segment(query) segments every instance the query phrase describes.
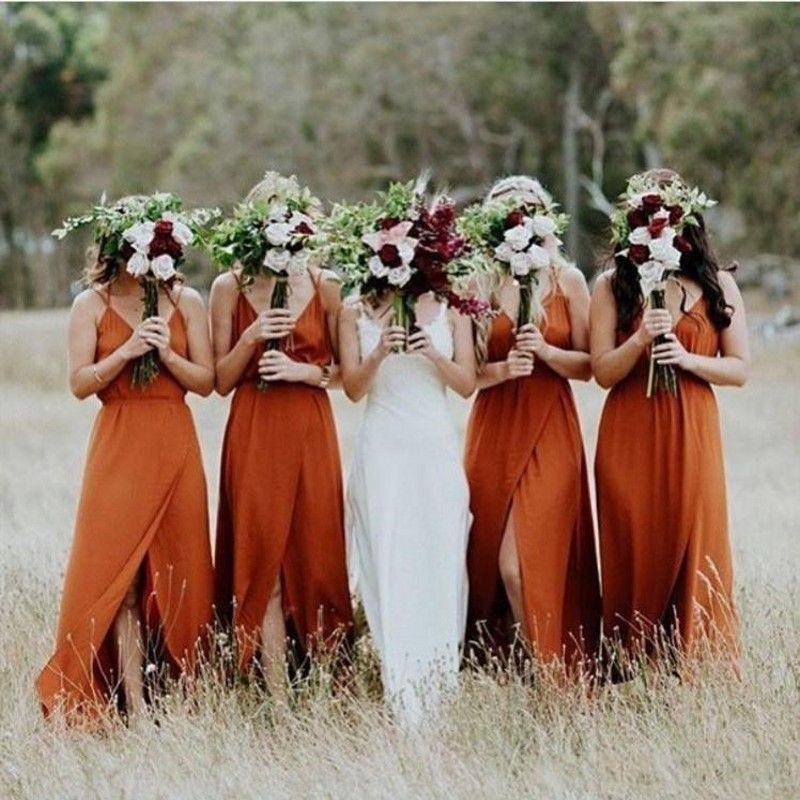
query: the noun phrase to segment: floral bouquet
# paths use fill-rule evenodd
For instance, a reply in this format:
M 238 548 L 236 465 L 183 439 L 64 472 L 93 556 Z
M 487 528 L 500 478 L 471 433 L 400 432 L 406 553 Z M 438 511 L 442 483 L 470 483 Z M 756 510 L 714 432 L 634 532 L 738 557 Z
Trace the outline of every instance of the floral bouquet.
M 286 178 L 275 173 L 267 173 L 262 184 L 269 187 L 262 195 L 239 204 L 231 216 L 220 221 L 202 244 L 221 269 L 228 269 L 238 265 L 242 275 L 241 286 L 245 290 L 259 274 L 275 276 L 275 283 L 270 302 L 270 308 L 287 308 L 289 294 L 288 277 L 304 273 L 309 266 L 322 264 L 322 258 L 316 220 L 320 215 L 321 204 L 306 187 L 301 188 L 294 176 Z M 267 340 L 266 349 L 278 349 L 280 340 Z M 270 385 L 265 381 L 259 379 L 258 388 L 264 391 Z
M 521 203 L 518 198 L 477 203 L 466 209 L 459 220 L 459 228 L 479 258 L 484 260 L 487 269 L 495 269 L 514 277 L 520 288 L 520 301 L 517 322 L 517 328 L 532 321 L 532 300 L 535 287 L 538 283 L 540 271 L 550 267 L 554 253 L 562 243 L 558 236 L 566 229 L 569 217 L 557 211 L 557 205 L 544 193 L 534 201 Z
M 442 196 L 428 206 L 424 200 L 425 179 L 416 182 L 394 183 L 372 203 L 335 206 L 325 225 L 326 246 L 329 259 L 343 274 L 345 291 L 374 292 L 394 291 L 393 322 L 411 332 L 416 324 L 415 304 L 418 298 L 429 291 L 462 313 L 477 317 L 486 310 L 480 301 L 462 294 L 460 288 L 470 269 L 469 259 L 462 258 L 466 253 L 466 242 L 456 229 L 455 207 L 451 200 Z
M 169 290 L 178 276 L 178 268 L 185 258 L 185 248 L 192 244 L 197 233 L 219 213 L 215 210 L 199 209 L 188 212 L 183 210 L 182 200 L 176 195 L 169 193 L 156 193 L 150 196 L 133 196 L 123 199 L 112 205 L 106 205 L 104 198 L 86 214 L 67 219 L 52 235 L 60 240 L 75 230 L 90 225 L 95 225 L 94 237 L 99 250 L 97 259 L 109 264 L 125 264 L 127 272 L 138 280 L 143 290 L 143 320 L 158 314 L 158 286 L 165 285 Z M 134 363 L 131 382 L 133 386 L 144 387 L 155 380 L 160 370 L 158 352 L 153 349 L 140 356 Z
M 637 268 L 643 297 L 650 308 L 666 309 L 665 292 L 666 280 L 680 270 L 681 255 L 691 251 L 692 245 L 682 233 L 687 225 L 698 225 L 696 214 L 716 204 L 698 189 L 685 186 L 677 177 L 666 185 L 645 175 L 635 175 L 629 180 L 626 190 L 621 197 L 619 208 L 611 215 L 612 241 L 615 248 L 615 258 L 627 259 Z M 648 398 L 658 392 L 677 393 L 677 375 L 672 365 L 657 364 L 651 352 L 646 393 Z M 655 341 L 656 345 L 667 341 L 661 334 Z

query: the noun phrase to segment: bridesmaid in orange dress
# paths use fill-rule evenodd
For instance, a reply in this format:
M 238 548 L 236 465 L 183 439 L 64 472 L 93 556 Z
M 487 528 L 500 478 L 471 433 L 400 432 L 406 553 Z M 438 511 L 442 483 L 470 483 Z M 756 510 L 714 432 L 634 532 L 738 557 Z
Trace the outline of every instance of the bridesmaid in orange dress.
M 287 637 L 305 654 L 318 649 L 333 650 L 352 634 L 352 613 L 346 567 L 341 466 L 335 426 L 327 388 L 340 383 L 336 359 L 336 320 L 340 304 L 340 287 L 335 273 L 311 267 L 299 274 L 289 274 L 289 309 L 269 309 L 276 279 L 260 273 L 244 290 L 239 269 L 218 276 L 212 287 L 210 305 L 218 390 L 223 396 L 234 390 L 223 448 L 216 548 L 216 600 L 221 623 L 236 630 L 240 666 L 249 667 L 258 655 L 269 690 L 280 696 L 285 690 L 285 660 Z M 248 196 L 271 201 L 268 185 L 257 185 Z M 265 342 L 278 339 L 281 348 L 265 351 Z M 267 390 L 258 390 L 259 376 L 269 381 Z
M 91 436 L 71 553 L 65 578 L 54 654 L 38 677 L 36 686 L 45 715 L 58 711 L 91 718 L 112 703 L 121 681 L 124 691 L 120 699 L 129 717 L 145 707 L 144 662 L 165 662 L 174 673 L 178 668 L 191 669 L 212 618 L 213 585 L 205 477 L 191 413 L 183 399 L 188 390 L 207 396 L 213 388 L 213 365 L 204 304 L 199 294 L 177 280 L 170 289 L 162 285 L 158 316 L 142 321 L 141 286 L 116 262 L 103 259 L 86 273 L 92 287 L 77 296 L 70 317 L 68 338 L 70 387 L 79 400 L 96 394 L 102 403 Z M 134 359 L 153 348 L 158 351 L 161 365 L 159 376 L 146 387 L 131 388 Z
M 505 275 L 493 291 L 493 303 L 499 312 L 489 330 L 487 359 L 478 377 L 479 392 L 469 420 L 466 449 L 466 465 L 474 517 L 468 555 L 469 584 L 468 641 L 502 647 L 512 641 L 509 621 L 517 624 L 523 639 L 543 662 L 561 659 L 571 665 L 594 653 L 598 643 L 600 608 L 597 564 L 586 467 L 580 425 L 569 381 L 590 379 L 588 347 L 588 289 L 580 271 L 563 260 L 555 243 L 551 245 L 551 266 L 540 279 L 537 292 L 540 309 L 537 322 L 514 330 L 520 299 L 519 285 L 511 275 Z M 512 198 L 535 209 L 544 190 L 529 177 L 504 178 L 490 191 L 490 198 Z
M 696 223 L 683 227 L 684 251 L 676 277 L 666 283 L 666 309 L 656 309 L 644 304 L 636 266 L 617 249 L 614 268 L 598 277 L 591 306 L 591 348 L 594 372 L 599 384 L 609 390 L 600 424 L 595 464 L 604 602 L 604 634 L 615 677 L 625 676 L 632 657 L 658 650 L 673 663 L 696 652 L 699 641 L 724 655 L 736 651 L 736 628 L 732 597 L 732 569 L 727 519 L 724 468 L 717 407 L 712 385 L 743 386 L 749 374 L 749 353 L 742 297 L 730 272 L 720 271 L 708 242 L 701 214 Z M 677 396 L 662 392 L 646 397 L 649 352 L 655 339 L 663 334 L 667 339 L 653 349 L 659 363 L 672 365 L 677 370 Z M 657 170 L 645 175 L 662 188 L 681 179 L 670 170 Z

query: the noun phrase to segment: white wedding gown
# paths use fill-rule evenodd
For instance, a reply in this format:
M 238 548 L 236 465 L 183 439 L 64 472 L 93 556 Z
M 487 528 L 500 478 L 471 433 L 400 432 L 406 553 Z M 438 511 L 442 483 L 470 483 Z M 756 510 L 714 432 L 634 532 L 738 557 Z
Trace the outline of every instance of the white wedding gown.
M 350 566 L 381 661 L 382 678 L 387 699 L 399 718 L 414 725 L 456 685 L 465 624 L 467 597 L 466 550 L 471 519 L 468 487 L 462 464 L 460 439 L 447 403 L 446 387 L 433 363 L 423 355 L 402 353 L 386 356 L 375 376 L 357 443 L 347 493 L 347 522 Z M 425 327 L 435 347 L 449 358 L 453 353 L 453 337 L 444 303 L 436 319 Z M 362 358 L 377 346 L 381 333 L 380 325 L 362 313 L 357 321 Z

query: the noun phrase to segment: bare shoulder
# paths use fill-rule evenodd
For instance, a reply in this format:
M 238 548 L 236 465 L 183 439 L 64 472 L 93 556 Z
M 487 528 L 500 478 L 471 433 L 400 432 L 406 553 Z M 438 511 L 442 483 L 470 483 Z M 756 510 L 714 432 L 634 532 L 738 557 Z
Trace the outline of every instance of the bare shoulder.
M 574 294 L 576 293 L 585 294 L 588 289 L 586 279 L 582 271 L 574 265 L 563 267 L 559 275 L 559 280 L 564 291 L 568 294 Z
M 205 313 L 205 303 L 202 296 L 199 291 L 188 285 L 183 285 L 179 290 L 179 295 L 177 301 L 183 310 L 188 313 Z
M 361 311 L 360 298 L 356 297 L 348 297 L 343 301 L 339 310 L 339 319 L 341 323 L 355 325 L 356 321 L 360 315 Z
M 88 288 L 80 292 L 74 299 L 71 311 L 71 315 L 75 318 L 98 318 L 105 311 L 106 303 L 101 295 L 99 290 L 94 288 Z
M 602 272 L 594 279 L 593 286 L 593 294 L 610 296 L 612 294 L 611 287 L 611 281 L 614 271 L 613 269 L 609 269 Z
M 730 270 L 718 270 L 718 282 L 725 296 L 726 300 L 741 299 L 741 293 L 737 283 L 733 274 Z
M 217 276 L 212 283 L 211 291 L 220 294 L 233 294 L 239 290 L 239 278 L 233 270 L 229 270 Z
M 318 276 L 320 290 L 326 307 L 330 310 L 337 308 L 341 302 L 341 282 L 339 276 L 331 270 L 325 269 L 321 269 Z

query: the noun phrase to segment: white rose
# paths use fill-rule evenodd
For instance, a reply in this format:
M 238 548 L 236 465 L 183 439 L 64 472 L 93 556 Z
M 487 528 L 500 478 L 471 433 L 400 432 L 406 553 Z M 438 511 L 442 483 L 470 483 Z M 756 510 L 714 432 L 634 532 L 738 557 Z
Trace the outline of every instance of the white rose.
M 513 253 L 510 260 L 510 267 L 512 274 L 519 276 L 524 276 L 528 275 L 533 265 L 532 260 L 528 252 L 519 252 L 517 253 Z
M 673 245 L 674 231 L 672 235 L 651 240 L 649 244 L 651 259 L 661 262 L 670 267 L 676 268 L 679 266 L 681 254 Z
M 389 273 L 389 269 L 376 254 L 368 260 L 368 267 L 374 276 L 378 278 L 386 277 Z
M 409 280 L 412 274 L 411 269 L 406 265 L 390 269 L 388 275 L 388 279 L 389 283 L 395 286 L 400 287 L 404 286 Z
M 645 245 L 649 244 L 652 238 L 647 227 L 645 226 L 634 228 L 629 235 L 628 240 L 630 244 L 639 245 Z
M 287 273 L 292 276 L 298 276 L 303 274 L 307 269 L 309 257 L 307 253 L 301 251 L 301 252 L 291 255 L 287 269 Z
M 495 249 L 494 254 L 497 260 L 509 263 L 514 254 L 513 248 L 506 242 L 504 242 Z
M 123 232 L 123 238 L 130 243 L 137 252 L 146 254 L 153 239 L 154 233 L 155 223 L 151 221 L 146 221 L 132 226 Z
M 193 234 L 190 228 L 173 212 L 168 211 L 162 215 L 162 219 L 171 222 L 173 226 L 172 231 L 172 235 L 176 242 L 182 246 L 188 246 L 193 240 Z
M 528 249 L 527 253 L 529 256 L 533 267 L 537 269 L 545 268 L 549 266 L 551 262 L 551 255 L 545 248 L 534 244 Z
M 652 260 L 639 265 L 638 269 L 640 280 L 640 284 L 643 294 L 646 299 L 658 283 L 662 282 L 665 270 L 664 264 Z
M 282 248 L 271 248 L 266 251 L 263 265 L 275 272 L 282 272 L 286 271 L 292 255 L 286 250 Z
M 144 253 L 138 252 L 135 252 L 127 262 L 126 271 L 134 277 L 141 277 L 147 274 L 150 269 L 150 261 Z
M 276 222 L 268 225 L 265 231 L 267 241 L 274 246 L 280 247 L 288 243 L 290 239 L 292 227 L 288 223 L 282 222 Z
M 504 237 L 506 242 L 516 251 L 520 251 L 525 249 L 529 243 L 533 235 L 533 224 L 529 218 L 525 222 L 506 231 Z
M 288 208 L 284 205 L 280 204 L 272 207 L 267 221 L 271 223 L 280 222 L 285 222 L 288 212 Z
M 300 224 L 304 223 L 313 230 L 315 230 L 312 218 L 305 214 L 295 211 L 290 218 L 288 223 L 293 231 Z
M 151 269 L 154 275 L 160 280 L 165 281 L 173 277 L 176 273 L 173 258 L 165 253 L 153 259 L 151 263 Z
M 418 240 L 408 237 L 396 244 L 396 245 L 400 259 L 404 265 L 408 265 L 413 260 L 415 253 L 415 247 Z
M 534 215 L 532 225 L 533 231 L 538 237 L 543 238 L 551 234 L 555 233 L 556 227 L 555 222 L 549 217 L 541 215 Z

